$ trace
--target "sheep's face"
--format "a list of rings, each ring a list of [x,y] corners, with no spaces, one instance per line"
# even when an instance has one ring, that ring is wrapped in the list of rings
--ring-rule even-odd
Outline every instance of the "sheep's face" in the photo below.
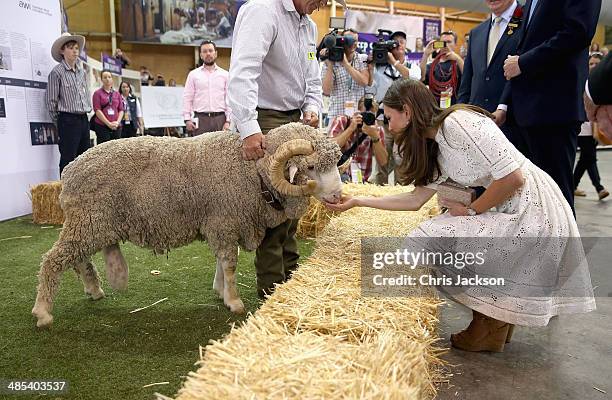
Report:
[[[341,156],[340,147],[334,142],[315,129],[301,124],[286,124],[268,134],[281,135],[286,140],[273,151],[270,168],[272,183],[281,194],[292,196],[305,196],[312,195],[321,201],[336,203],[340,200],[342,187],[339,171],[336,165]]]
[[[340,200],[342,191],[342,184],[338,168],[334,164],[332,167],[320,168],[322,167],[316,158],[317,152],[312,155],[295,157],[288,161],[288,174],[290,183],[299,185],[304,184],[309,180],[316,182],[316,186],[312,194],[316,198],[321,201],[332,203],[336,203]]]

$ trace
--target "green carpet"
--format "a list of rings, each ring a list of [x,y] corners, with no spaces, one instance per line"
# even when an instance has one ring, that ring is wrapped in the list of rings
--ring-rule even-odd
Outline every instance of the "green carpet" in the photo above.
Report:
[[[212,290],[215,261],[206,244],[197,242],[161,256],[128,243],[121,246],[130,269],[129,285],[126,292],[114,292],[105,282],[104,264],[99,253],[93,260],[101,276],[106,298],[93,302],[85,296],[82,285],[72,269],[64,274],[53,312],[54,324],[51,330],[38,330],[30,313],[35,299],[38,270],[42,255],[49,250],[58,236],[60,227],[35,225],[28,216],[0,223],[0,275],[2,284],[0,288],[0,380],[65,380],[69,382],[68,393],[61,395],[34,395],[9,398],[129,399],[151,399],[155,391],[169,396],[175,394],[188,371],[195,370],[194,364],[198,359],[198,346],[220,338],[230,330],[231,324],[245,319],[231,314]],[[254,254],[241,251],[237,270],[240,293],[248,312],[254,312],[260,305],[255,288]],[[304,258],[312,252],[312,242],[300,241],[300,252]],[[166,297],[167,301],[133,314],[129,312]],[[170,384],[142,388],[148,384],[166,381]],[[161,270],[159,277],[151,275],[150,270]],[[0,398],[8,398],[6,394],[0,394]]]

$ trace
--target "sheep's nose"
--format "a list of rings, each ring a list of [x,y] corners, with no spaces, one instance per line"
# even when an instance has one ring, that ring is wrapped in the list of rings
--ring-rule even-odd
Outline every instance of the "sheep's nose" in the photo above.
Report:
[[[332,199],[335,201],[339,201],[341,199],[342,195],[343,194],[339,191],[332,194]]]

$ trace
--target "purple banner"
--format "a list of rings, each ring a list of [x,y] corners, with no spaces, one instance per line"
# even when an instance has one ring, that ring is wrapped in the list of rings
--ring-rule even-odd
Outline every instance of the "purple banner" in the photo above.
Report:
[[[424,19],[423,26],[423,33],[424,45],[437,38],[439,38],[441,31],[441,21],[432,19]]]
[[[370,54],[372,50],[372,44],[377,41],[377,34],[365,33],[358,33],[358,51],[363,54]]]
[[[112,73],[119,75],[121,75],[122,71],[122,66],[121,61],[102,52],[101,57],[102,62],[103,66],[103,69],[108,70]]]
[[[423,53],[421,52],[413,52],[406,55],[406,60],[412,64],[419,64],[423,55]]]
[[[83,47],[85,48],[80,49],[79,57],[83,62],[87,62],[87,53],[86,46]]]

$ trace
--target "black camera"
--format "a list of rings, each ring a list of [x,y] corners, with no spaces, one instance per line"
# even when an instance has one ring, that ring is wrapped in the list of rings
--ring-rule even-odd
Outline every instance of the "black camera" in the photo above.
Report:
[[[395,40],[389,40],[385,38],[385,34],[390,35],[393,33],[391,31],[382,29],[378,29],[378,34],[377,41],[372,44],[372,58],[376,65],[383,65],[388,64],[388,58],[387,53],[391,51],[399,46],[399,42]]]
[[[375,125],[376,121],[376,116],[374,112],[372,112],[373,106],[373,94],[366,94],[364,98],[364,105],[365,111],[361,113],[363,124],[370,126]]]
[[[353,36],[347,36],[339,35],[337,28],[332,31],[323,38],[323,45],[327,50],[327,56],[321,56],[321,60],[324,61],[328,59],[334,62],[339,62],[343,61],[345,49],[351,46],[356,42]]]

